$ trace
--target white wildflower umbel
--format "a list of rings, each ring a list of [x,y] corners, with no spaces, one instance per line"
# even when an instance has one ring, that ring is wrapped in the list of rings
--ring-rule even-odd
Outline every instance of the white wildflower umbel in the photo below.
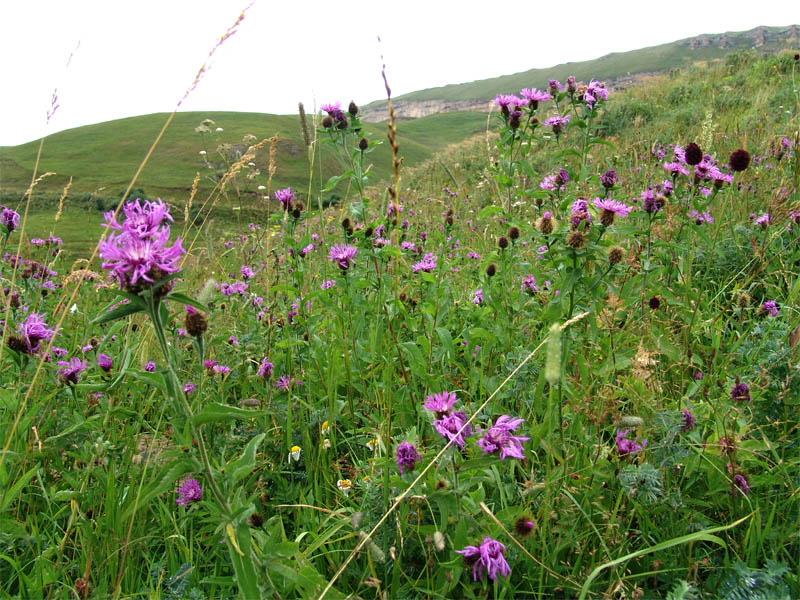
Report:
[[[337,481],[337,487],[346,497],[348,494],[352,487],[352,482],[348,479],[341,479]]]
[[[298,462],[300,458],[301,450],[300,446],[295,445],[292,446],[288,455],[288,461],[291,465],[292,460]]]

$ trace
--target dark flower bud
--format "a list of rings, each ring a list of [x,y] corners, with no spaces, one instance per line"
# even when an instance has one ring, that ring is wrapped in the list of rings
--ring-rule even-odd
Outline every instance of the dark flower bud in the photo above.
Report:
[[[624,256],[624,252],[622,248],[618,246],[615,246],[610,249],[608,256],[609,264],[615,265],[621,262]]]
[[[348,111],[349,112],[351,116],[355,117],[357,114],[359,110],[358,106],[356,105],[354,101],[349,102]]]
[[[661,304],[660,299],[656,296],[654,296],[649,299],[648,303],[651,310],[657,310],[659,309]]]
[[[600,176],[600,182],[604,188],[609,189],[613,187],[616,183],[618,179],[617,172],[613,169],[608,170]]]
[[[350,219],[346,217],[341,221],[341,225],[344,230],[350,230],[352,227]]]
[[[509,126],[513,129],[517,129],[520,127],[522,114],[520,110],[516,110],[509,114]]]
[[[748,294],[743,292],[738,295],[737,300],[737,305],[742,308],[745,308],[749,306],[751,302],[751,298]]]
[[[322,122],[322,126],[325,128],[331,128],[333,124],[333,119],[329,116],[327,116],[323,118]]]
[[[496,274],[497,268],[495,264],[494,263],[490,263],[486,268],[486,272],[487,276],[492,277]]]
[[[693,142],[686,145],[684,152],[685,152],[685,160],[688,165],[693,166],[697,165],[701,162],[703,158],[703,154],[701,148],[695,143]]]
[[[532,533],[536,528],[535,522],[528,516],[522,516],[515,521],[514,526],[514,530],[516,534],[520,537],[526,537]]]
[[[507,248],[509,244],[509,239],[504,236],[502,236],[498,239],[497,244],[498,242],[498,246],[501,250]]]
[[[364,237],[367,238],[371,237],[373,235],[374,231],[375,230],[371,227],[367,227],[364,231]]]
[[[445,223],[448,227],[452,227],[454,222],[453,217],[448,215],[445,219]]]
[[[300,207],[295,207],[292,212],[292,214],[293,218],[298,219],[301,217],[302,212]]]
[[[554,227],[553,220],[549,213],[544,213],[546,214],[537,221],[537,227],[544,235],[548,235],[552,232]]]
[[[566,89],[569,94],[573,94],[576,92],[577,88],[576,78],[573,76],[568,76],[566,80]]]
[[[511,227],[510,227],[507,234],[508,236],[511,240],[515,240],[519,239],[520,235],[520,231],[518,227],[514,226],[513,226]]]
[[[247,520],[248,525],[255,528],[260,528],[263,524],[263,517],[259,514],[254,512]]]
[[[346,129],[348,125],[348,121],[346,117],[342,116],[342,118],[341,119],[337,119],[337,123],[336,124],[337,128],[341,130]]]
[[[15,292],[10,295],[10,301],[9,299],[10,307],[13,308],[19,308],[21,304],[20,300],[20,296],[18,292]]]
[[[363,151],[367,150],[368,146],[368,140],[365,138],[361,138],[358,145],[360,150]]]
[[[750,163],[750,156],[748,152],[742,148],[733,152],[730,157],[729,162],[731,169],[736,172],[741,172],[747,169]]]
[[[606,227],[610,226],[614,223],[615,215],[616,214],[614,211],[603,209],[601,213],[601,224]]]
[[[567,236],[566,241],[567,245],[575,249],[581,249],[585,244],[585,237],[582,231],[578,230],[571,230]]]
[[[796,53],[793,58],[794,58],[795,61],[799,61],[800,59],[800,54]]]
[[[17,336],[9,336],[7,343],[8,347],[18,353],[23,354],[28,354],[28,349],[27,345],[23,339]]]
[[[194,337],[201,337],[208,327],[208,322],[205,316],[196,311],[187,313],[185,320],[185,328],[187,332],[190,335]]]

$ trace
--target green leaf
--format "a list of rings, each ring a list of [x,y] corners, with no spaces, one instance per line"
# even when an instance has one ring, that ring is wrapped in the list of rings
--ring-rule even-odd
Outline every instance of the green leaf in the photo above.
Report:
[[[266,411],[258,411],[239,408],[219,403],[212,403],[204,407],[200,413],[194,415],[193,422],[197,426],[213,423],[217,423],[229,420],[240,419],[252,419],[264,415]]]
[[[107,313],[101,315],[96,318],[90,323],[94,325],[103,323],[123,318],[136,313],[145,311],[145,306],[140,300],[138,304],[133,302],[126,304],[124,304]]]
[[[11,504],[36,473],[38,466],[32,468],[16,481],[10,488],[6,489],[4,488],[0,494],[0,512],[6,511]]]
[[[499,214],[506,216],[506,211],[502,207],[494,206],[486,206],[478,213],[477,217],[480,219],[484,219],[490,216]]]
[[[178,292],[173,292],[166,296],[165,300],[173,301],[187,305],[189,305],[197,309],[207,313],[210,312],[208,307],[201,303],[182,293]]]
[[[234,485],[253,471],[256,460],[257,450],[267,434],[261,433],[250,440],[240,457],[234,461],[230,462],[224,469],[226,474]]]
[[[145,506],[154,498],[173,489],[175,481],[187,473],[197,470],[198,466],[192,461],[183,459],[174,462],[163,468],[156,480],[146,485],[140,494],[129,505],[123,513],[123,520],[128,521],[135,513],[139,509]]]

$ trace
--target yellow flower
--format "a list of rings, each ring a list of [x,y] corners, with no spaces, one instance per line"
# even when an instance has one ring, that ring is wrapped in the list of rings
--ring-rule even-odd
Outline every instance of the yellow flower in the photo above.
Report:
[[[293,460],[298,463],[300,457],[301,451],[301,447],[296,445],[292,446],[288,456],[289,464]]]
[[[322,423],[321,427],[321,431],[322,435],[326,435],[328,431],[329,427],[329,423],[327,420]]]
[[[352,487],[352,482],[348,479],[341,479],[337,481],[337,487],[346,497]]]

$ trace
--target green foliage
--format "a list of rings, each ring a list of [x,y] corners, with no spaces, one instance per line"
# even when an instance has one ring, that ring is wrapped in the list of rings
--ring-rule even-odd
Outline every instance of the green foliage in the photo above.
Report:
[[[721,584],[718,597],[724,600],[788,600],[792,597],[785,579],[790,570],[786,565],[768,559],[763,568],[750,568],[739,560],[734,564],[733,570]]]

